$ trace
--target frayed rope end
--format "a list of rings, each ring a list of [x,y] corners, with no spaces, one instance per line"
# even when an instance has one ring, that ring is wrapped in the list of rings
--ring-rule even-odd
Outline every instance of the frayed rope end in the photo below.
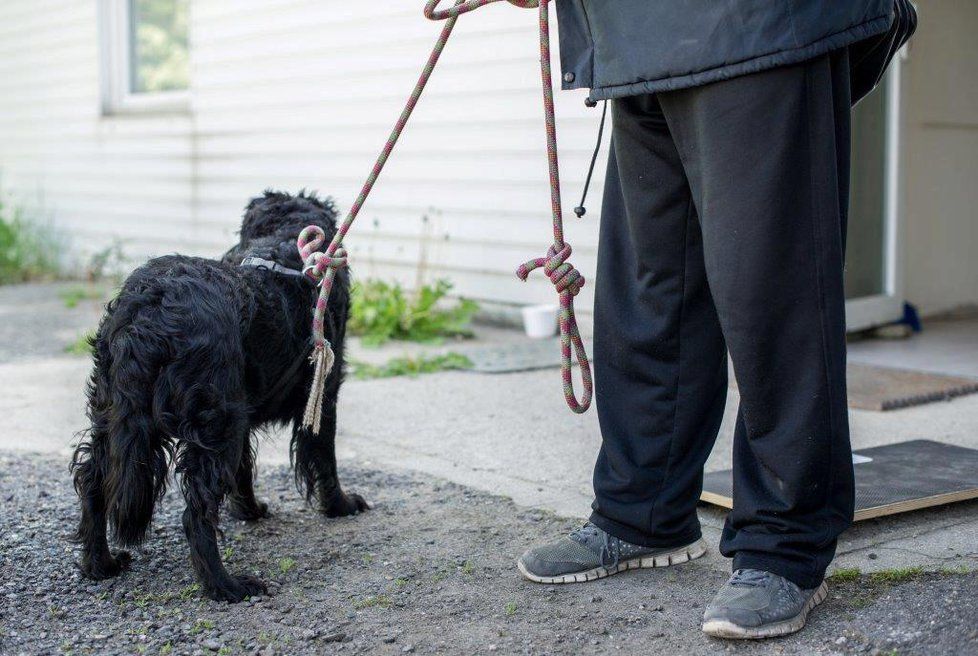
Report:
[[[303,418],[303,426],[310,429],[317,434],[320,430],[326,380],[334,365],[335,355],[331,346],[327,341],[315,346],[310,358],[311,363],[314,364],[315,369],[309,396]]]

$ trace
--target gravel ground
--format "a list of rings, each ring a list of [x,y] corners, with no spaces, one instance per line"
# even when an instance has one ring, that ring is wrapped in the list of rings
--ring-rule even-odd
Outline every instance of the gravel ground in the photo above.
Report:
[[[697,628],[702,606],[722,581],[722,573],[695,563],[665,570],[635,572],[581,586],[540,586],[521,581],[512,563],[527,545],[571,529],[575,522],[513,505],[509,500],[420,476],[346,468],[346,488],[364,493],[375,508],[361,517],[326,521],[299,501],[286,468],[263,469],[258,485],[259,496],[270,500],[274,517],[251,526],[224,518],[223,546],[232,571],[255,573],[270,583],[270,595],[233,606],[199,598],[189,568],[179,518],[181,501],[171,492],[158,513],[150,540],[137,552],[131,571],[111,582],[95,583],[81,578],[75,566],[77,551],[66,539],[76,520],[76,504],[63,459],[0,452],[0,654],[312,654],[316,653],[569,654],[631,653],[654,654],[973,654],[978,653],[978,578],[975,574],[927,575],[899,585],[875,584],[863,579],[838,585],[802,634],[764,643],[726,643],[704,637]]]

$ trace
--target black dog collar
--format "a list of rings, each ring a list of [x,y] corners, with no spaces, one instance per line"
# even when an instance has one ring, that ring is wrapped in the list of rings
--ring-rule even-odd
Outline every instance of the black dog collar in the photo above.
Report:
[[[273,261],[253,256],[249,256],[244,258],[240,264],[243,267],[251,267],[284,275],[301,278],[312,284],[314,282],[309,278],[300,270],[290,268]]]

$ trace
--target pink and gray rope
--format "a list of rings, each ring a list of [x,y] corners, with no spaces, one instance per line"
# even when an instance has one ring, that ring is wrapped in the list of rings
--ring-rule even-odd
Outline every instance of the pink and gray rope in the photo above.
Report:
[[[525,281],[534,268],[542,268],[557,290],[560,301],[559,323],[561,346],[561,364],[564,395],[569,406],[576,413],[584,413],[590,406],[593,388],[589,360],[576,322],[573,300],[585,283],[583,276],[568,262],[572,247],[564,242],[550,51],[548,0],[505,0],[516,7],[539,10],[541,75],[543,86],[554,240],[545,257],[530,260],[519,267],[516,276]],[[336,271],[347,265],[347,255],[342,243],[390,156],[423,92],[460,16],[489,4],[504,0],[458,0],[452,8],[438,10],[442,0],[427,0],[423,14],[430,20],[446,21],[442,31],[413,91],[361,191],[325,252],[318,251],[326,239],[321,229],[314,226],[307,227],[299,236],[298,247],[308,276],[320,283],[320,292],[314,313],[313,328],[314,345],[318,351],[329,347],[323,332],[325,312]],[[584,396],[578,401],[574,389],[572,375],[572,348],[581,370]]]

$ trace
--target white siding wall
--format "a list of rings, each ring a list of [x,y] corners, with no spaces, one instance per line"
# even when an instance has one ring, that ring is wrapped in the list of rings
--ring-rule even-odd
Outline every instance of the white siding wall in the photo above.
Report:
[[[267,187],[295,190],[304,187],[335,196],[344,209],[352,201],[396,117],[441,26],[423,19],[420,0],[381,0],[357,4],[342,0],[192,0],[192,98],[190,114],[149,117],[100,115],[97,10],[94,0],[5,0],[0,5],[0,167],[3,189],[26,203],[42,203],[59,226],[77,235],[77,243],[90,248],[122,236],[128,253],[138,257],[172,251],[217,255],[232,241],[245,200]],[[521,261],[543,254],[551,238],[534,13],[500,3],[463,18],[408,129],[348,241],[357,275],[397,276],[411,285],[417,278],[419,259],[426,262],[423,275],[451,277],[460,293],[482,299],[509,302],[549,302],[554,296],[542,275],[523,285],[512,274]],[[569,242],[575,246],[574,262],[587,275],[593,272],[602,171],[598,171],[588,219],[573,217],[601,110],[586,110],[579,94],[559,94],[557,107]],[[588,292],[581,308],[591,306]]]

